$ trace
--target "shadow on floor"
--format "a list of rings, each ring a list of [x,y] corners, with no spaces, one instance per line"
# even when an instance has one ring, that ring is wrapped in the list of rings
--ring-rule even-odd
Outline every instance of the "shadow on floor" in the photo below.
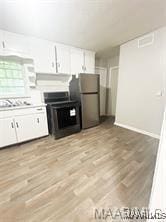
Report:
[[[108,123],[113,125],[115,121],[115,116],[100,116],[100,123],[108,122]]]

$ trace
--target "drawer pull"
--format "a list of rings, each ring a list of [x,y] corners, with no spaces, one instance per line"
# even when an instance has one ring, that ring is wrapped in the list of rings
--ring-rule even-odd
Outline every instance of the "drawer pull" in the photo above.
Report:
[[[40,111],[43,109],[41,108],[36,109],[39,111]]]

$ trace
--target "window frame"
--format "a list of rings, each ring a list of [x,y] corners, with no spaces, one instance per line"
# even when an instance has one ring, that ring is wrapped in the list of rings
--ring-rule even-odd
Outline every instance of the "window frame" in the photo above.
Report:
[[[10,62],[14,62],[19,63],[22,65],[23,74],[22,72],[24,84],[25,93],[23,94],[17,94],[19,93],[14,94],[14,93],[12,94],[0,95],[0,99],[15,98],[28,98],[30,97],[29,93],[30,93],[28,82],[28,75],[27,77],[26,72],[24,64],[22,59],[21,58],[17,58],[3,57],[0,56],[0,58],[1,62],[2,60]]]

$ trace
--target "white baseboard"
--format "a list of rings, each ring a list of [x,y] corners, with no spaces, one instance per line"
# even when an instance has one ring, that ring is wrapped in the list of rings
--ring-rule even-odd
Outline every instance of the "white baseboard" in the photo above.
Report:
[[[142,134],[147,135],[154,138],[160,139],[160,135],[155,134],[142,130],[136,128],[126,125],[116,122],[113,124],[116,125],[120,127],[128,129]]]

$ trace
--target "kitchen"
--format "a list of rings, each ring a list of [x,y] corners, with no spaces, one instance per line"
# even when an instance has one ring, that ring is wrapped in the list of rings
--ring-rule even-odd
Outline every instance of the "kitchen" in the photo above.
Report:
[[[27,2],[17,0],[0,2],[0,48],[0,176],[0,221],[56,221],[60,222],[75,221],[97,221],[95,212],[101,209],[128,207],[158,207],[155,196],[162,196],[164,185],[159,191],[155,186],[156,182],[154,178],[158,176],[157,182],[163,179],[158,167],[161,163],[159,156],[163,151],[165,134],[164,113],[166,101],[165,61],[166,51],[166,32],[165,1],[152,2],[148,0],[145,4],[143,0],[132,3],[128,0],[123,3],[116,0],[104,2],[87,0],[83,1],[31,1]],[[140,26],[143,17],[147,26]],[[138,8],[139,13],[135,16]]]
[[[72,47],[69,46],[46,41],[41,39],[29,38],[25,36],[1,30],[2,47],[1,62],[2,79],[1,80],[2,84],[1,115],[2,126],[1,133],[3,135],[1,142],[1,147],[48,135],[47,123],[46,106],[44,102],[44,94],[49,91],[54,92],[51,86],[57,91],[64,92],[64,94],[69,91],[69,84],[71,80],[71,73],[77,75],[80,73],[90,73],[94,74],[95,66],[95,52]],[[3,83],[4,75],[3,77],[4,69],[9,80]],[[17,69],[18,74],[22,68],[24,72],[21,77],[17,74],[15,74]],[[58,84],[58,88],[55,84],[59,81],[62,85],[62,90]],[[65,100],[70,100],[69,96],[64,95]],[[13,135],[14,130],[17,130],[17,134]],[[96,104],[96,109],[98,109],[99,104]],[[42,90],[42,85],[44,85],[44,92]],[[7,132],[6,132],[3,126],[5,125]],[[11,139],[9,139],[9,132],[11,135]],[[31,129],[28,128],[30,123]],[[16,93],[18,89],[20,92]],[[20,81],[20,83],[16,82]]]

